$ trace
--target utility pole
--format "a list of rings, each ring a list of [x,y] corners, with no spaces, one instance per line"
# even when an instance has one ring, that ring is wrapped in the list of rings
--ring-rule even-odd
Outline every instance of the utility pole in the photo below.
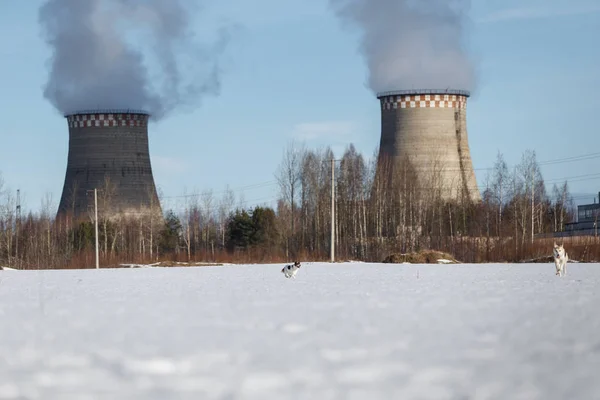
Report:
[[[331,158],[331,262],[333,263],[335,260],[335,160]]]
[[[535,243],[534,242],[534,227],[535,207],[535,200],[534,202],[535,194],[535,175],[534,166],[532,162],[531,171],[531,210],[532,214],[531,221],[531,244]]]
[[[96,269],[99,269],[99,249],[98,228],[98,211],[97,194],[97,190],[95,187],[94,192],[95,214],[95,253]]]
[[[15,246],[15,255],[17,270],[19,267],[19,234],[21,214],[20,193],[20,189],[17,190],[16,209],[16,221],[15,225],[16,231]]]
[[[517,204],[518,203],[514,202],[514,215],[515,221],[514,225],[515,229],[515,256],[517,255],[518,251],[518,224],[516,223],[517,219]],[[517,168],[515,165],[513,175],[513,193],[516,193],[516,186]],[[523,238],[523,242],[525,240],[524,236]]]

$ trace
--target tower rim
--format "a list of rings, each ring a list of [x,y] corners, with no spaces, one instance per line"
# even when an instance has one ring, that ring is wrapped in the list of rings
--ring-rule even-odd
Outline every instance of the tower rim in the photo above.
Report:
[[[403,90],[397,90],[378,92],[376,95],[378,99],[389,96],[404,95],[458,95],[468,97],[470,97],[470,91],[458,89],[407,89]]]
[[[117,108],[113,109],[87,109],[79,110],[67,113],[63,115],[66,119],[71,116],[81,115],[104,114],[125,114],[140,115],[151,116],[151,114],[147,111],[139,109],[122,109]]]

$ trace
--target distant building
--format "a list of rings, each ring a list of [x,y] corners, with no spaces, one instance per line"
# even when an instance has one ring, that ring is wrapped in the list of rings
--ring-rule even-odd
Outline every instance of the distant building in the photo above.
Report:
[[[565,232],[558,232],[559,236],[586,236],[590,235],[597,236],[599,227],[598,225],[600,221],[600,202],[593,202],[595,203],[581,205],[577,206],[577,221],[575,222],[565,224]],[[597,198],[600,199],[600,191]]]

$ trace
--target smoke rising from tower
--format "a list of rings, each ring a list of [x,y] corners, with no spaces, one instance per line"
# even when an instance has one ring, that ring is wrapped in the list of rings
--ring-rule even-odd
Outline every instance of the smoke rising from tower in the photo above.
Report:
[[[468,90],[474,90],[474,69],[464,47],[464,32],[466,21],[466,12],[470,4],[470,0],[330,0],[331,7],[344,22],[359,28],[361,35],[360,50],[365,58],[369,71],[368,85],[374,93],[396,90],[425,89],[441,89],[448,88]]]
[[[161,119],[176,108],[195,105],[207,94],[217,95],[220,89],[220,69],[218,58],[225,48],[229,38],[229,30],[222,29],[215,43],[209,47],[197,44],[190,30],[190,10],[184,7],[184,0],[47,0],[40,9],[39,18],[44,36],[52,51],[49,77],[44,89],[44,95],[64,116],[82,110],[115,109],[142,109],[148,111],[155,120]]]

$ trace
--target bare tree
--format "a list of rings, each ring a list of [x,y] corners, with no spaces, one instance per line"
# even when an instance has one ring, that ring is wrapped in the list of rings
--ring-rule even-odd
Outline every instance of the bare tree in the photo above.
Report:
[[[204,247],[205,254],[209,254],[208,253],[210,245],[212,257],[214,260],[214,242],[211,238],[211,234],[213,219],[213,206],[214,198],[212,190],[204,190],[201,196],[202,202],[202,213],[204,222],[203,225],[202,232]]]
[[[13,228],[14,214],[12,208],[12,201],[10,193],[5,187],[4,180],[0,172],[0,263],[5,263],[9,266],[12,266],[12,254]]]
[[[77,192],[79,189],[79,183],[76,178],[69,189],[68,196],[68,202],[71,208],[66,212],[65,219],[66,231],[67,235],[70,230],[71,232],[70,241],[68,241],[68,253],[70,254],[73,250],[72,245],[75,241],[75,229],[71,229],[75,224],[75,217],[77,196]]]
[[[566,220],[568,213],[569,208],[569,204],[572,200],[572,199],[569,193],[568,182],[565,181],[559,188],[556,184],[553,187],[554,207],[553,205],[554,228],[555,232],[563,231]]]
[[[141,205],[140,225],[141,233],[141,253],[143,258],[145,258],[147,250],[151,261],[153,260],[155,254],[158,255],[158,251],[156,251],[158,243],[155,239],[161,228],[161,224],[163,221],[163,217],[161,211],[161,198],[163,197],[161,189],[157,187],[156,192],[153,186],[147,186],[146,190],[149,201],[149,206]]]
[[[367,169],[363,158],[351,144],[347,148],[341,160],[339,170],[337,177],[339,212],[335,214],[337,215],[340,227],[339,233],[343,242],[342,247],[348,255],[358,258],[363,258],[366,239],[366,228],[363,216],[365,212],[365,183],[367,175]]]
[[[218,210],[219,218],[221,248],[224,249],[225,245],[226,225],[229,214],[233,211],[233,207],[235,203],[235,195],[233,191],[228,187],[227,187],[219,203],[219,212]]]
[[[500,231],[502,226],[503,208],[506,201],[507,193],[509,189],[510,174],[509,174],[507,165],[502,154],[498,151],[493,170],[493,176],[491,184],[491,189],[498,208],[496,219],[496,232],[497,236],[501,235]]]
[[[301,190],[302,196],[300,208],[301,234],[301,247],[315,252],[316,248],[318,235],[317,231],[319,218],[318,219],[319,195],[319,173],[320,165],[323,161],[317,152],[310,150],[305,153],[302,162],[301,179]]]
[[[489,261],[490,249],[490,233],[491,229],[490,225],[490,211],[493,206],[493,196],[492,191],[490,188],[490,182],[491,178],[488,172],[485,179],[485,189],[482,196],[482,203],[484,208],[485,216],[485,221],[486,243],[486,257]]]
[[[193,215],[197,211],[198,205],[198,195],[195,191],[191,194],[187,194],[185,189],[183,195],[185,205],[183,218],[181,218],[183,233],[183,240],[186,247],[187,261],[191,261],[192,255],[191,257],[192,239],[192,233],[195,227]]]
[[[45,226],[45,257],[50,261],[53,254],[53,250],[51,242],[52,222],[51,210],[53,209],[53,201],[51,193],[47,192],[42,200],[41,207],[41,212],[40,216]]]
[[[284,151],[284,155],[276,176],[280,189],[281,195],[284,201],[286,201],[290,208],[290,237],[287,238],[288,246],[294,256],[296,251],[294,238],[295,232],[295,222],[296,214],[295,210],[297,198],[300,194],[301,182],[302,160],[303,160],[305,151],[304,146],[299,146],[292,141]]]

